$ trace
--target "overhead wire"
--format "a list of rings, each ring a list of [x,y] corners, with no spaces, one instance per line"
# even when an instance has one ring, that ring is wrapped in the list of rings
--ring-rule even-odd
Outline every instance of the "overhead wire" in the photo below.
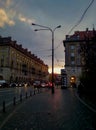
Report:
[[[64,41],[62,41],[53,49],[55,50],[59,48],[62,44],[60,44]]]
[[[88,10],[91,6],[93,4],[94,0],[91,0],[91,1],[88,6],[84,11],[80,19],[79,18],[79,22],[78,20],[77,22],[71,29],[68,33],[67,35],[69,35],[73,30],[74,29],[81,23],[84,17]],[[61,45],[61,43],[64,41],[61,41],[54,50],[58,49]],[[59,60],[58,59],[58,61],[59,61]]]
[[[54,56],[55,58],[58,66],[60,66],[58,62],[58,60],[55,54]]]
[[[79,25],[83,19],[88,10],[91,6],[93,4],[94,0],[92,0],[89,4],[88,6],[83,13],[80,19],[71,29],[68,33],[68,36],[73,30],[73,29]]]
[[[69,35],[73,30],[73,29],[79,25],[83,19],[88,10],[91,6],[93,4],[94,0],[91,0],[91,1],[88,6],[83,13],[80,19],[71,29],[68,33],[67,35]],[[63,42],[62,40],[57,46],[55,49],[55,50],[60,47],[61,44],[59,44]]]

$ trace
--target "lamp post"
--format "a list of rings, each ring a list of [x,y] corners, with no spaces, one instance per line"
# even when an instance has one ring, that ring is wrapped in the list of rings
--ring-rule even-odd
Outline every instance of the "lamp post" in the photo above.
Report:
[[[31,24],[35,26],[42,27],[39,29],[35,29],[34,31],[47,30],[49,30],[52,34],[52,94],[54,94],[54,33],[57,28],[61,28],[61,25],[58,26],[53,29],[52,29],[49,27],[37,24],[33,23]]]

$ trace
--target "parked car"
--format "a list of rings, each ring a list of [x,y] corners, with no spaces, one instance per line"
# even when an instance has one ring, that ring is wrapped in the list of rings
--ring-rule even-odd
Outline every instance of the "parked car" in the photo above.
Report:
[[[8,83],[4,80],[0,80],[0,87],[8,87]]]
[[[39,81],[35,81],[33,84],[34,88],[40,88],[41,84],[41,82]]]
[[[8,86],[13,87],[18,87],[18,84],[14,83],[12,83]]]
[[[2,84],[2,87],[5,88],[9,87],[9,84],[6,82]]]
[[[41,82],[41,87],[47,87],[47,84],[43,82],[42,84]]]
[[[48,88],[52,88],[52,82],[48,82]]]

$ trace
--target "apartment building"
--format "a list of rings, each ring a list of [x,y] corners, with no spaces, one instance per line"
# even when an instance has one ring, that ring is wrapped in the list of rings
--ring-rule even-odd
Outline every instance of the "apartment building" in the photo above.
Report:
[[[3,79],[9,82],[33,82],[35,80],[48,80],[48,65],[47,65],[39,58],[26,49],[23,48],[22,45],[17,44],[17,42],[16,41],[12,41],[11,37],[1,37],[0,35],[0,79]]]
[[[82,58],[80,54],[80,44],[81,44],[85,43],[86,39],[86,36],[89,40],[90,39],[93,37],[95,31],[96,34],[96,32],[93,28],[93,30],[88,30],[88,28],[84,31],[77,31],[73,33],[75,34],[71,35],[67,35],[65,41],[64,39],[63,43],[65,50],[65,68],[67,76],[67,83],[69,87],[72,83],[74,83],[78,85],[79,81],[79,78],[81,74],[82,70]]]

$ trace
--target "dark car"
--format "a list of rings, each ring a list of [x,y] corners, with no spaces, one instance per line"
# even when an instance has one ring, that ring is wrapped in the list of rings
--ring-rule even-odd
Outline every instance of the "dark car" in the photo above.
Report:
[[[40,88],[41,84],[40,81],[35,81],[33,84],[34,88]]]
[[[9,84],[7,83],[3,83],[2,86],[4,88],[9,87]]]
[[[13,87],[17,87],[19,85],[15,83],[12,83],[8,86]]]
[[[0,80],[0,87],[4,88],[2,87],[8,87],[10,85],[4,80]]]

